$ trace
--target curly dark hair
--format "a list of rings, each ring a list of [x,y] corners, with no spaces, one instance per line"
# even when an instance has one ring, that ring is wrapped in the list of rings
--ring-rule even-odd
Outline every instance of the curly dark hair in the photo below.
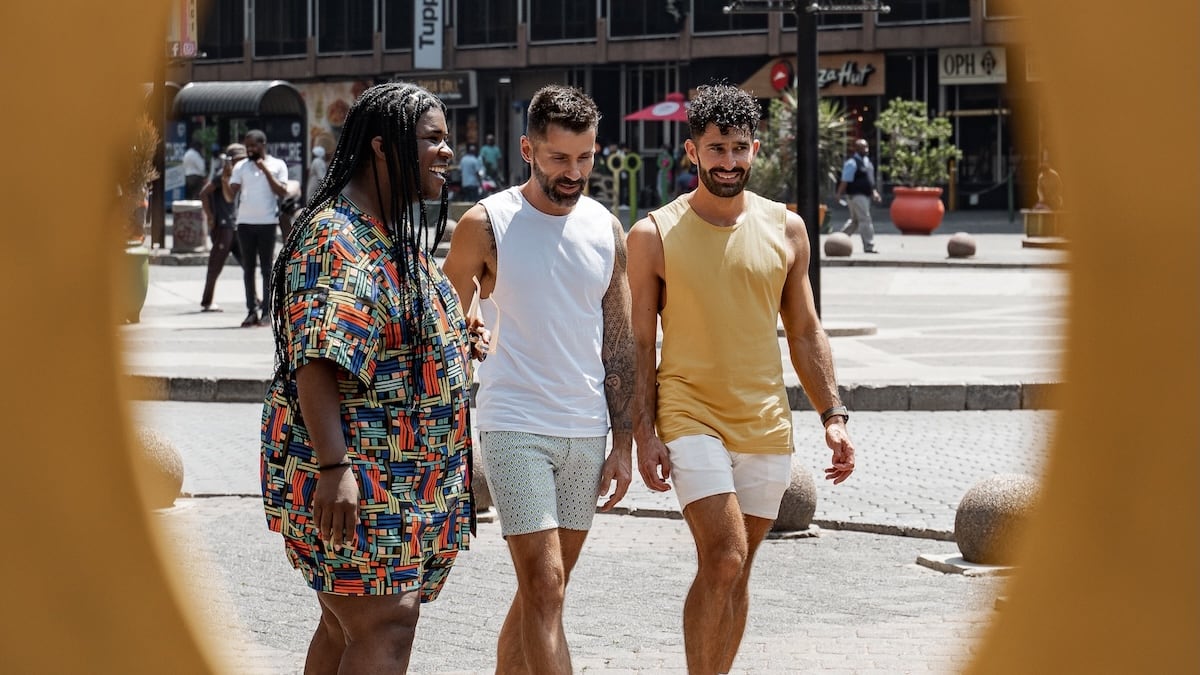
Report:
[[[733,128],[744,130],[752,136],[756,133],[762,114],[761,106],[751,94],[734,86],[724,83],[698,86],[696,95],[691,101],[688,113],[688,119],[692,137],[697,138],[703,134],[709,124],[716,124],[723,135]]]
[[[543,139],[550,124],[558,125],[571,132],[577,134],[597,129],[601,116],[594,100],[580,89],[564,85],[552,84],[540,89],[533,97],[528,108],[528,122],[527,135],[534,139]]]

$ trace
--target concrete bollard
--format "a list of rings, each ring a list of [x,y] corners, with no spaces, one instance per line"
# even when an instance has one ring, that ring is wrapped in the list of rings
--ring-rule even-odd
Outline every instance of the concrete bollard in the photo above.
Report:
[[[815,511],[817,498],[815,484],[809,470],[793,460],[789,485],[782,498],[779,514],[772,528],[772,532],[791,532],[804,531],[810,528]]]
[[[970,234],[963,232],[959,232],[952,235],[947,244],[947,250],[949,258],[960,258],[973,257],[976,252],[976,244],[975,240]]]
[[[1013,564],[1019,538],[1034,509],[1038,485],[1032,477],[1018,474],[997,474],[978,483],[967,491],[957,508],[954,531],[956,542],[964,560],[972,563],[992,565],[1008,565]]]
[[[841,232],[835,232],[827,235],[824,245],[824,252],[826,256],[833,257],[845,257],[851,255],[853,248],[852,240],[849,235]]]
[[[172,506],[180,493],[184,477],[184,467],[180,453],[168,437],[152,429],[140,426],[137,430],[137,455],[135,459],[141,489],[145,503],[151,508],[167,508]]]

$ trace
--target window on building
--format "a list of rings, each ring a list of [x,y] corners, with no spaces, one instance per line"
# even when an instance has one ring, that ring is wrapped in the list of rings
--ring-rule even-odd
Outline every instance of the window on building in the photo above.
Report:
[[[384,50],[410,49],[413,47],[414,17],[414,0],[383,0]]]
[[[596,0],[529,0],[529,21],[531,42],[582,39],[594,39],[596,35]]]
[[[197,0],[198,22],[198,51],[205,54],[207,59],[239,59],[243,57],[245,30],[244,0]]]
[[[368,52],[373,50],[374,20],[374,0],[317,0],[317,51],[323,53],[346,52]]]
[[[643,37],[655,35],[675,35],[680,33],[681,25],[677,17],[668,12],[666,2],[649,2],[645,0],[608,0],[609,8],[608,14],[609,36],[614,37]]]
[[[858,12],[850,13],[817,13],[817,29],[834,29],[857,28],[863,26],[863,14]],[[795,13],[789,12],[784,14],[782,26],[784,30],[795,30],[797,26],[797,17]]]
[[[254,0],[254,55],[258,57],[292,55],[303,55],[307,53],[308,13],[303,9],[308,3],[299,3],[294,0]]]
[[[694,0],[693,7],[693,29],[695,33],[730,32],[739,31],[765,31],[768,27],[768,15],[764,12],[727,14],[722,10],[729,4],[728,0]]]
[[[457,3],[456,24],[457,28],[457,44],[462,45],[502,45],[515,44],[517,40],[517,0],[477,0],[461,1]]]
[[[911,23],[927,21],[950,20],[970,20],[970,0],[889,0],[890,13],[877,15],[877,20],[879,24],[900,23]]]

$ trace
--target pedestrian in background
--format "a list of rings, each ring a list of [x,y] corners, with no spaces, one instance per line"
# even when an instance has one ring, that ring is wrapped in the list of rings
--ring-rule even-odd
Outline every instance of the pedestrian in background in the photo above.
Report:
[[[455,291],[428,255],[427,223],[440,235],[446,227],[445,172],[454,154],[448,146],[444,104],[429,92],[409,83],[389,83],[368,88],[351,108],[329,167],[329,174],[282,249],[273,278],[276,373],[266,399],[262,429],[263,498],[269,528],[283,534],[288,557],[316,593],[322,615],[308,650],[305,673],[404,673],[408,666],[421,603],[436,599],[460,550],[468,547],[472,508],[469,495],[471,434],[468,424],[468,329]],[[435,224],[429,202],[441,201]]]
[[[284,161],[268,154],[266,146],[267,136],[260,130],[249,130],[242,139],[248,156],[234,167],[230,180],[231,191],[238,198],[237,217],[237,230],[243,270],[247,315],[240,326],[249,327],[269,324],[271,305],[269,290],[276,238],[275,230],[280,224],[279,200],[288,194],[288,170]],[[258,298],[256,276],[256,261],[261,267],[263,299],[260,309]]]
[[[241,262],[236,237],[236,204],[230,182],[234,165],[246,157],[246,147],[238,142],[228,146],[222,155],[216,172],[200,191],[200,199],[207,218],[211,243],[206,279],[201,302],[202,312],[218,312],[223,311],[213,300],[216,282],[231,253],[237,262]]]
[[[312,151],[313,158],[309,166],[308,186],[305,192],[306,203],[310,202],[317,191],[327,172],[328,163],[325,159],[326,150],[320,146],[315,146]]]
[[[880,202],[881,198],[875,186],[874,168],[869,157],[869,143],[864,139],[858,139],[853,143],[854,151],[844,164],[840,181],[837,187],[835,198],[840,202],[846,201],[850,214],[841,231],[849,235],[859,232],[862,238],[865,253],[878,253],[874,241],[874,229],[870,211],[871,201]],[[847,200],[844,195],[849,195]]]
[[[752,95],[729,85],[701,86],[688,111],[691,138],[685,141],[686,152],[697,169],[700,185],[636,223],[629,234],[629,271],[637,352],[637,401],[635,426],[640,474],[648,487],[659,492],[674,488],[696,546],[698,567],[683,610],[684,649],[690,674],[730,673],[744,632],[749,606],[748,582],[755,554],[778,514],[781,499],[791,480],[792,420],[780,359],[776,322],[782,316],[791,361],[824,426],[824,440],[834,455],[825,476],[839,484],[854,471],[854,448],[844,427],[849,414],[840,403],[829,344],[817,315],[807,275],[809,252],[805,223],[783,205],[744,190],[759,143],[754,137],[762,111]],[[661,362],[656,366],[656,326],[661,314]]]
[[[583,194],[594,160],[596,134],[600,116],[594,101],[578,89],[552,84],[536,92],[528,107],[528,133],[521,138],[521,153],[532,169],[531,179],[482,200],[459,220],[444,267],[462,298],[473,296],[477,278],[486,322],[496,329],[494,354],[481,366],[477,417],[485,471],[517,575],[517,590],[498,638],[497,673],[572,673],[562,617],[566,586],[590,528],[598,498],[615,481],[617,487],[601,508],[608,511],[623,498],[631,479],[631,413],[634,367],[623,231],[618,221],[599,203]],[[611,428],[614,444],[606,459],[607,436]]]
[[[483,164],[485,175],[489,177],[496,183],[502,185],[505,180],[501,172],[502,152],[500,148],[496,143],[494,134],[486,134],[484,144],[480,147],[479,156]]]
[[[181,161],[185,180],[185,199],[194,200],[200,199],[200,192],[208,175],[205,159],[202,153],[203,145],[200,141],[193,141],[186,151]]]
[[[480,191],[483,175],[483,165],[478,156],[475,144],[469,143],[459,164],[461,179],[461,201],[477,202],[481,195]]]

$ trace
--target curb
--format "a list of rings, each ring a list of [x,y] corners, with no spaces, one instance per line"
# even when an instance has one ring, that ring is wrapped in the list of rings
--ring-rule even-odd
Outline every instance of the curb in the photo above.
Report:
[[[1059,383],[1048,383],[840,385],[839,392],[843,403],[853,411],[948,411],[971,410],[1035,410],[1054,409]],[[199,378],[145,375],[127,375],[132,398],[138,400],[239,403],[262,403],[271,380]],[[800,385],[791,385],[786,387],[791,411],[814,410]]]

